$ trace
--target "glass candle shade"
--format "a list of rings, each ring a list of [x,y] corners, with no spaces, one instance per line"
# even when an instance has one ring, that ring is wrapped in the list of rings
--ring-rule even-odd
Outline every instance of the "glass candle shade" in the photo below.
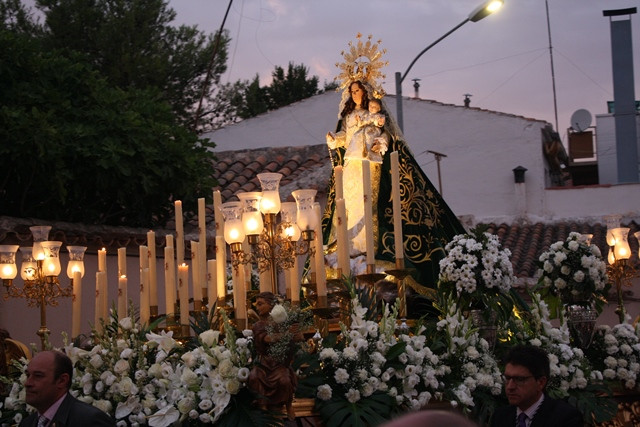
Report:
[[[229,202],[221,204],[221,209],[224,220],[224,237],[227,244],[240,243],[244,240],[245,236],[244,229],[242,223],[242,207],[240,202]]]
[[[21,247],[20,251],[22,254],[22,262],[20,270],[21,278],[25,281],[33,281],[36,279],[37,271],[37,262],[33,255],[32,251],[33,247]]]
[[[79,271],[81,273],[81,277],[84,277],[85,271],[84,263],[83,259],[87,247],[81,246],[67,246],[67,250],[69,251],[69,262],[67,268],[67,276],[71,279],[73,279],[73,275],[75,271]]]
[[[58,276],[61,271],[61,266],[60,262],[59,253],[62,242],[58,241],[45,241],[41,243],[44,254],[43,263],[43,274],[46,276]]]
[[[260,202],[260,210],[265,214],[276,214],[280,212],[281,208],[281,204],[279,192],[279,184],[283,175],[279,173],[262,173],[257,175],[261,185],[262,191],[262,198]]]
[[[44,259],[44,253],[42,248],[41,243],[48,240],[49,233],[52,227],[50,226],[31,226],[30,229],[32,233],[34,242],[32,252],[34,260],[40,260]]]
[[[17,276],[16,253],[19,248],[19,245],[0,245],[0,279],[7,280],[13,279]]]
[[[295,202],[282,202],[281,205],[281,212],[280,210],[281,218],[282,231],[281,236],[284,238],[288,238],[292,241],[299,241],[301,234],[300,228],[296,224],[297,211],[297,207]]]
[[[317,190],[309,189],[293,190],[292,195],[296,201],[297,209],[297,226],[303,231],[307,231],[314,230],[317,220],[313,207]]]
[[[237,196],[240,200],[242,204],[242,221],[244,229],[246,235],[251,236],[260,235],[264,227],[262,216],[260,209],[260,203],[262,196],[262,192],[247,192],[243,193],[238,193]]]
[[[614,254],[615,259],[618,260],[629,259],[631,255],[630,247],[628,241],[628,234],[631,229],[624,227],[619,227],[611,230],[613,235],[615,239]]]

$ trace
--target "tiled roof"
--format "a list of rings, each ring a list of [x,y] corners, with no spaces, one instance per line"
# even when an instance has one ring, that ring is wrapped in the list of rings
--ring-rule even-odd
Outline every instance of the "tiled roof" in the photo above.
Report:
[[[508,248],[512,254],[511,259],[515,274],[519,277],[534,277],[537,270],[536,262],[541,254],[548,249],[550,245],[556,242],[565,240],[571,231],[583,234],[592,234],[592,244],[597,245],[606,259],[609,250],[606,241],[606,225],[598,223],[594,224],[567,222],[551,224],[538,223],[522,225],[490,224],[487,231],[498,236],[503,247]],[[632,251],[632,259],[638,260],[638,241],[632,234],[640,231],[640,227],[635,221],[621,226],[630,228],[628,240]]]
[[[318,198],[322,199],[326,198],[326,189],[329,181],[331,164],[326,144],[319,145],[296,147],[271,147],[220,152],[216,153],[217,161],[214,165],[214,177],[218,180],[223,202],[234,199],[238,192],[260,191],[261,187],[257,175],[264,172],[275,172],[283,175],[280,185],[281,200],[288,200],[291,191],[304,188],[318,189]]]

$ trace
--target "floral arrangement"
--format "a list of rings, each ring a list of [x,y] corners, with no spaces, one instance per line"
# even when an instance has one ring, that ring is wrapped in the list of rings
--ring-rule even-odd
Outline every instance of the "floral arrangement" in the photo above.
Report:
[[[595,332],[593,342],[587,352],[596,369],[600,370],[604,379],[613,382],[619,383],[623,388],[631,390],[640,390],[640,351],[639,326],[625,323],[612,326],[604,325],[598,326]]]
[[[457,235],[445,246],[446,256],[440,260],[439,291],[451,296],[455,295],[458,300],[458,309],[465,310],[490,308],[487,313],[492,311],[501,313],[503,318],[509,317],[513,306],[509,293],[514,281],[513,269],[509,258],[511,254],[508,249],[502,249],[498,237],[487,232],[480,228],[476,228],[471,234],[463,234]]]
[[[551,245],[549,249],[541,254],[538,261],[539,267],[539,280],[538,285],[553,296],[559,297],[562,302],[567,303],[574,302],[586,304],[594,300],[603,301],[609,288],[605,263],[598,247],[594,245],[588,245],[580,233],[571,232],[565,241],[559,241]]]

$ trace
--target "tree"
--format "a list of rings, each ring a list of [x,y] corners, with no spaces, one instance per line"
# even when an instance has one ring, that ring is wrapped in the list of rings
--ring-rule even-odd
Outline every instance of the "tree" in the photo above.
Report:
[[[297,66],[290,62],[288,68],[286,76],[282,67],[276,66],[272,75],[273,79],[271,85],[266,89],[269,109],[274,110],[314,95],[318,92],[318,77],[314,76],[307,80],[308,69],[302,64]]]
[[[142,226],[162,225],[172,216],[172,199],[184,199],[186,212],[194,207],[198,197],[209,194],[214,182],[211,172],[213,157],[210,143],[199,139],[193,131],[181,124],[160,89],[130,87],[125,89],[115,86],[89,63],[85,54],[49,48],[42,38],[11,30],[7,24],[0,27],[0,50],[3,54],[0,69],[0,154],[0,215],[102,224]]]
[[[45,26],[48,34],[44,41],[49,48],[84,54],[89,62],[113,85],[122,89],[134,88],[138,89],[159,88],[163,100],[169,102],[181,123],[192,127],[196,109],[209,68],[211,73],[210,84],[204,95],[207,103],[215,105],[218,99],[213,88],[219,83],[220,76],[226,69],[228,37],[227,33],[206,36],[194,26],[172,26],[176,13],[169,7],[167,0],[148,0],[142,1],[120,0],[36,0],[36,5],[46,16]],[[205,128],[211,127],[204,116],[197,121]],[[215,48],[215,59],[211,60]]]

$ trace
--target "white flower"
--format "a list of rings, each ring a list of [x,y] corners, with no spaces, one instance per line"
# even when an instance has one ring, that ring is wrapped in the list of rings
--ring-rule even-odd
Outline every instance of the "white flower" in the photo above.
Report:
[[[116,374],[121,375],[126,374],[129,370],[130,366],[128,361],[123,359],[119,359],[115,364],[113,369]]]
[[[243,367],[238,370],[238,374],[237,375],[239,380],[243,382],[246,382],[249,376],[250,371],[249,370],[247,367]]]
[[[317,392],[317,397],[322,400],[326,401],[332,398],[332,391],[331,387],[327,384],[323,385],[319,386]]]
[[[121,319],[120,318],[119,325],[125,330],[131,330],[133,327],[133,322],[131,318],[132,317],[125,317]]]
[[[169,427],[180,418],[180,413],[174,406],[168,405],[166,406],[150,416],[148,422],[149,426],[154,427]]]
[[[285,307],[279,304],[276,304],[271,311],[270,314],[275,323],[280,324],[286,321],[288,316]]]
[[[346,394],[345,395],[345,396],[350,403],[354,403],[360,400],[360,392],[357,390],[350,388]]]
[[[343,368],[338,368],[335,373],[334,376],[335,379],[338,384],[344,384],[348,381],[349,377],[349,373]]]
[[[207,331],[200,333],[199,336],[200,341],[208,347],[212,347],[213,345],[218,343],[220,332],[221,331],[208,330]]]

